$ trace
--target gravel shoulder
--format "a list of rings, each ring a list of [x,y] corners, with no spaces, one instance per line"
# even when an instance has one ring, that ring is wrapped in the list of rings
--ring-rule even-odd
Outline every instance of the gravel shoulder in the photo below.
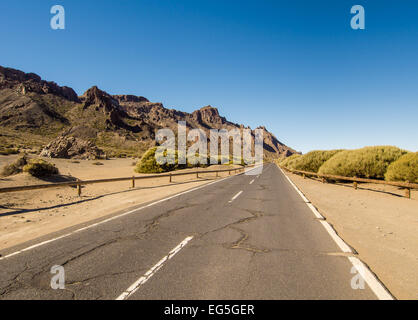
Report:
[[[285,173],[289,177],[336,230],[346,242],[356,249],[360,257],[376,274],[397,299],[418,299],[418,192],[413,190],[411,194],[412,199],[403,198],[404,190],[395,187],[369,184],[359,184],[359,189],[355,190],[351,184],[324,184],[317,180],[305,178],[291,173]]]

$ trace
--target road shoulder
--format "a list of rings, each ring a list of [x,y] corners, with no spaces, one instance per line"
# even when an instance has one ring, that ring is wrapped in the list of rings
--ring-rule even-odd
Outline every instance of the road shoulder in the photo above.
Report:
[[[285,173],[336,230],[346,242],[356,249],[360,259],[370,266],[379,278],[398,299],[418,299],[418,294],[416,287],[418,280],[418,244],[417,223],[418,201],[399,197],[386,193],[362,189],[355,190],[346,186],[331,184],[323,184],[317,180],[305,179],[295,174]]]

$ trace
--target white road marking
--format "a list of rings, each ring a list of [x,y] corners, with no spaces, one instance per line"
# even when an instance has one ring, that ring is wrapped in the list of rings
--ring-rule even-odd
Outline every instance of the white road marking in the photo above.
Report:
[[[354,267],[355,266],[359,271],[364,269],[362,276],[379,300],[393,300],[392,296],[384,286],[370,270],[356,257],[347,257]],[[329,223],[324,220],[319,221],[324,227],[332,238],[341,249],[343,252],[350,253],[354,253],[353,251],[336,232]],[[278,168],[291,184],[302,198],[307,205],[313,212],[315,216],[319,218],[324,219],[324,218],[291,180],[283,171],[279,166]]]
[[[336,232],[327,221],[323,220],[320,221],[320,222],[326,230],[343,252],[348,253],[354,253],[352,249],[347,245],[341,237],[340,238]]]
[[[140,278],[136,281],[124,292],[120,296],[115,299],[117,300],[124,300],[128,298],[137,291],[140,287],[142,285],[148,281],[164,264],[166,262],[176,255],[187,243],[193,239],[193,235],[185,238],[182,242],[169,252],[169,254],[164,257],[156,264],[150,269]]]
[[[251,185],[254,181],[254,178],[249,184]]]
[[[380,300],[393,300],[392,296],[376,278],[374,274],[367,268],[361,260],[356,257],[347,257],[350,261],[356,268],[366,282],[372,290]]]
[[[229,202],[230,203],[234,201],[243,191],[239,191]]]
[[[128,215],[144,209],[166,201],[197,190],[219,182],[235,177],[236,176],[228,176],[230,177],[223,178],[219,180],[214,181],[192,189],[184,191],[169,197],[158,200],[149,204],[126,212],[101,221],[81,228],[69,233],[59,236],[55,238],[38,243],[23,249],[17,251],[7,255],[0,257],[0,261],[7,258],[14,256],[27,251],[47,244],[67,237],[77,233],[97,226]]]

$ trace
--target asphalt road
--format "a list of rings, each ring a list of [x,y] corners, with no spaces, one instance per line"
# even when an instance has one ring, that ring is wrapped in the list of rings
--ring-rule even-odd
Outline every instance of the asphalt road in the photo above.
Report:
[[[251,299],[377,299],[366,283],[364,289],[353,289],[351,285],[353,276],[351,263],[279,169],[274,165],[266,165],[259,176],[240,174],[205,186],[103,223],[75,232],[79,227],[58,234],[50,235],[49,240],[72,231],[69,235],[12,255],[7,255],[46,239],[41,239],[3,253],[0,262],[0,299]],[[53,265],[63,266],[65,271],[65,289],[52,290],[50,282],[53,275],[50,271]]]

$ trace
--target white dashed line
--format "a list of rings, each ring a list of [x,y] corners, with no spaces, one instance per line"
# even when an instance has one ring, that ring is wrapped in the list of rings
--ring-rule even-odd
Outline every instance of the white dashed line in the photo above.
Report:
[[[185,238],[182,242],[169,252],[169,254],[163,258],[149,270],[140,278],[136,281],[124,292],[120,296],[115,299],[117,300],[124,300],[128,298],[137,291],[140,287],[142,285],[148,281],[162,266],[182,249],[187,243],[193,239],[193,236],[188,236],[190,237]]]
[[[41,242],[25,248],[9,254],[4,256],[0,257],[0,260],[6,259],[19,254],[30,250],[64,238],[68,237],[72,235],[106,223],[111,221],[131,214],[144,209],[166,201],[180,196],[203,188],[216,183],[235,177],[236,176],[230,176],[225,178],[224,178],[205,184],[204,185],[187,190],[151,203],[147,205],[128,211],[112,217],[76,230],[72,232],[62,235],[52,239]]]
[[[251,185],[254,181],[254,178],[249,184]]]
[[[239,191],[229,202],[230,203],[234,201],[243,191]]]

